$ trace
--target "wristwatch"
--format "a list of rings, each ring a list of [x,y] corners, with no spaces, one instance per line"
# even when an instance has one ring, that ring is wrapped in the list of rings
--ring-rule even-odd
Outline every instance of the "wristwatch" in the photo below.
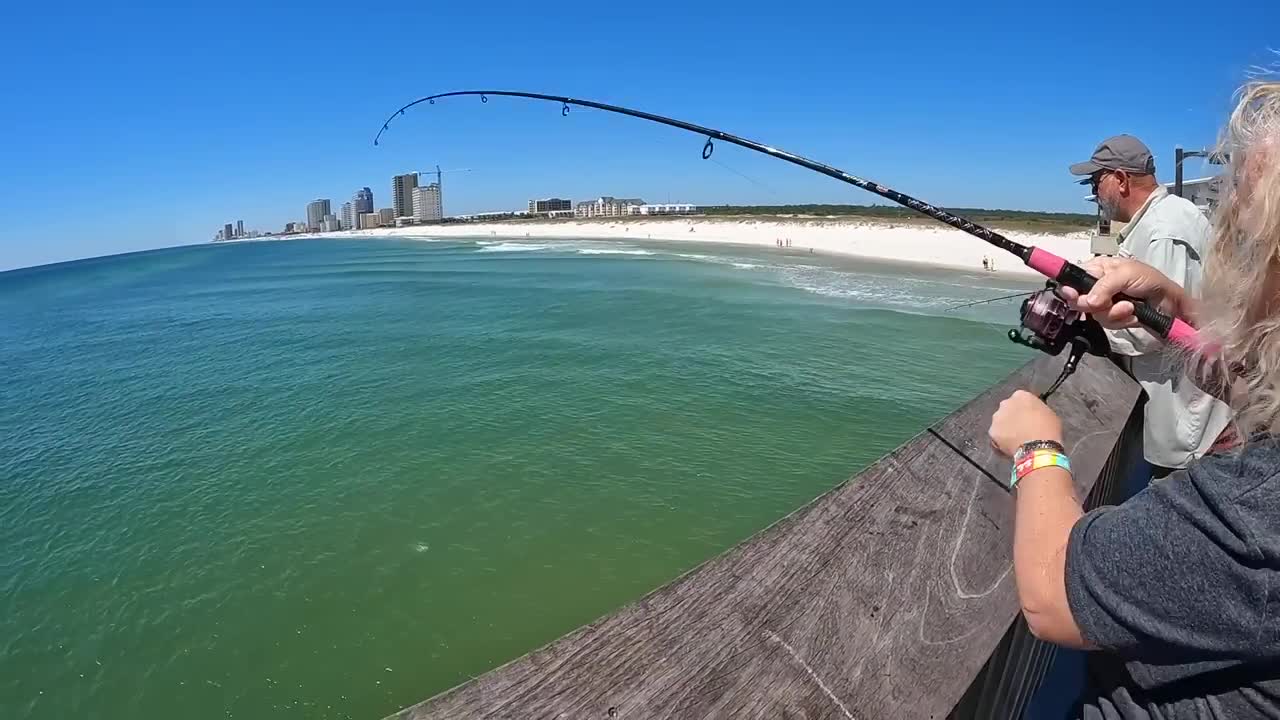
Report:
[[[1029,454],[1037,450],[1051,450],[1061,454],[1066,455],[1066,451],[1062,444],[1058,442],[1050,440],[1034,440],[1021,444],[1015,452],[1012,459],[1015,466],[1025,458]]]

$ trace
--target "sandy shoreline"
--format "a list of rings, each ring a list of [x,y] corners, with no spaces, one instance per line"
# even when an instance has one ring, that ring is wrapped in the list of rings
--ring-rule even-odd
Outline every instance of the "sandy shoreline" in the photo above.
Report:
[[[677,219],[551,222],[485,223],[374,229],[295,237],[353,238],[358,237],[507,238],[573,239],[690,242],[776,247],[779,239],[791,241],[790,251],[810,249],[817,253],[970,271],[983,269],[983,258],[993,258],[998,275],[1036,276],[1035,272],[1021,264],[1018,260],[965,233],[941,226],[819,219],[722,220],[699,217]],[[1035,234],[1010,231],[1002,234],[1017,242],[1036,245],[1075,262],[1091,257],[1089,233],[1083,231],[1066,234]]]

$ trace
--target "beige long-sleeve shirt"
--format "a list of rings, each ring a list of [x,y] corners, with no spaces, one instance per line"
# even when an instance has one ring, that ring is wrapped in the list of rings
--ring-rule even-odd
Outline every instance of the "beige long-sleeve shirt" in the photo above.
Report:
[[[1201,390],[1186,376],[1174,350],[1145,330],[1136,328],[1108,332],[1113,352],[1131,357],[1131,370],[1148,395],[1144,420],[1144,455],[1148,462],[1165,467],[1181,468],[1203,455],[1230,421],[1231,412],[1226,404]],[[1187,290],[1193,296],[1199,296],[1202,274],[1202,260],[1210,235],[1210,224],[1197,207],[1186,199],[1169,194],[1163,187],[1158,187],[1119,235],[1119,256],[1134,258],[1153,266]]]

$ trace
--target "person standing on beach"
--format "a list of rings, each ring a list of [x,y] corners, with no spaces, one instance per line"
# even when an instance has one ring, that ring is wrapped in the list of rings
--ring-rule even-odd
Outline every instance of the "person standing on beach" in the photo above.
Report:
[[[1100,142],[1089,160],[1069,166],[1070,174],[1088,176],[1080,183],[1089,185],[1104,216],[1127,225],[1118,233],[1119,256],[1147,263],[1182,287],[1192,298],[1199,295],[1202,272],[1202,260],[1211,230],[1209,221],[1192,202],[1171,194],[1155,180],[1155,160],[1147,146],[1133,135],[1120,134]],[[1107,330],[1112,352],[1130,358],[1130,370],[1148,396],[1144,411],[1144,458],[1151,466],[1148,479],[1158,479],[1204,455],[1230,422],[1230,408],[1189,381],[1172,354],[1166,354],[1161,340],[1142,328]]]

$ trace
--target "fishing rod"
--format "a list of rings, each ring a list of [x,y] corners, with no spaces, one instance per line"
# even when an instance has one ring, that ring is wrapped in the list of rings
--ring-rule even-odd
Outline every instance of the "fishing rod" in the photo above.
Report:
[[[376,147],[392,121],[410,108],[423,103],[434,104],[437,99],[464,96],[479,96],[482,103],[487,103],[490,96],[532,99],[561,103],[561,116],[567,116],[572,106],[595,109],[628,116],[688,131],[707,138],[702,150],[703,159],[709,159],[714,151],[714,140],[719,140],[783,160],[863,189],[974,236],[1019,258],[1025,264],[1052,281],[1086,295],[1098,280],[1075,264],[1044,249],[1019,243],[981,225],[893,189],[798,155],[715,129],[639,110],[587,100],[555,95],[515,91],[485,90],[462,90],[426,96],[404,105],[388,117],[373,140]],[[1200,342],[1194,329],[1182,320],[1164,314],[1146,302],[1120,294],[1115,299],[1131,301],[1137,321],[1157,335],[1190,349],[1199,349]]]

